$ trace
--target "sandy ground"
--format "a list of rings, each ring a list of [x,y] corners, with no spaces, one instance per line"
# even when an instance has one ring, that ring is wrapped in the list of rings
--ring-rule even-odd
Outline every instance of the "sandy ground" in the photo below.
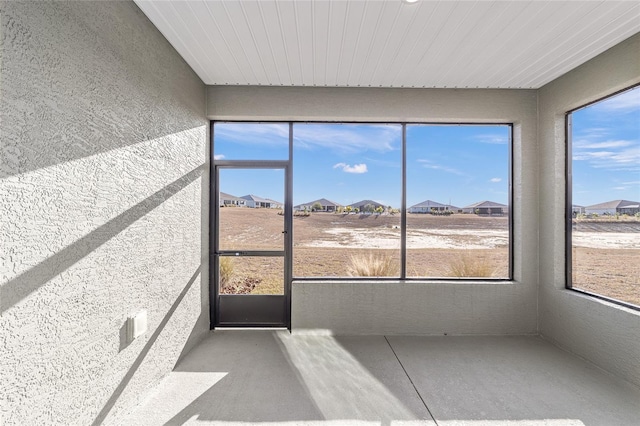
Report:
[[[600,249],[575,247],[572,254],[573,272],[573,287],[631,303],[640,306],[640,249]]]
[[[412,249],[463,249],[467,250],[482,249],[490,249],[508,244],[508,230],[501,231],[495,230],[464,230],[438,229],[409,229],[407,235],[407,248]],[[348,248],[365,246],[372,249],[400,249],[400,234],[399,229],[386,230],[363,228],[331,228],[324,231],[325,235],[331,237],[327,239],[314,240],[307,242],[297,242],[296,247]]]
[[[624,250],[629,249],[640,249],[640,234],[620,233],[581,232],[577,231],[572,234],[573,247],[580,247],[598,249],[620,249]]]
[[[464,258],[475,263],[490,265],[492,277],[508,277],[508,221],[506,217],[481,217],[461,214],[449,216],[411,215],[407,215],[407,274],[411,277],[450,277],[452,266]],[[294,276],[305,277],[346,276],[351,257],[372,252],[383,253],[393,259],[393,275],[400,275],[400,215],[347,215],[328,213],[316,213],[309,216],[294,216]],[[574,287],[640,305],[640,221],[634,222],[580,223],[574,224],[573,239]],[[222,208],[220,221],[222,250],[283,250],[284,218],[275,211],[264,209]],[[235,279],[241,280],[258,275],[265,276],[262,271],[281,268],[282,260],[276,258],[251,261],[237,259]],[[270,274],[274,277],[264,278],[253,293],[281,292],[280,274]]]
[[[574,247],[581,247],[597,249],[640,249],[640,220],[626,219],[615,222],[607,219],[600,221],[573,221],[572,228],[572,238]]]

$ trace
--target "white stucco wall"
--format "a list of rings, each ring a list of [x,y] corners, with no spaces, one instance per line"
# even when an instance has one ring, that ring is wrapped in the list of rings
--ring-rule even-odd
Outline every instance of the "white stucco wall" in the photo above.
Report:
[[[208,329],[207,263],[207,128],[204,85],[132,2],[0,2],[2,26],[0,133],[0,425],[62,424],[67,425],[113,424],[174,366],[176,362]],[[124,337],[126,317],[140,310],[147,310],[149,327],[144,335],[129,344]]]
[[[395,121],[426,122],[514,122],[514,278],[513,282],[471,284],[438,282],[432,283],[294,282],[292,293],[292,326],[295,331],[321,329],[340,334],[522,334],[537,332],[538,235],[537,212],[537,93],[532,90],[316,88],[302,87],[293,88],[208,86],[207,113],[210,119],[255,120],[352,121],[376,122]]]
[[[565,195],[565,133],[564,114],[570,110],[640,82],[640,35],[636,35],[545,86],[539,90],[540,202],[540,333],[564,348],[640,386],[640,312],[628,309],[565,289],[565,219],[564,215]]]

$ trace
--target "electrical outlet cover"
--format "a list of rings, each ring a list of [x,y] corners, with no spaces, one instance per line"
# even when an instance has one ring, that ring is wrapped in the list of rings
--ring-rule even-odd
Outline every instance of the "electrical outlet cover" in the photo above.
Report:
[[[144,334],[147,330],[147,313],[145,309],[137,313],[133,317],[129,317],[127,321],[128,323],[129,341],[133,340]]]

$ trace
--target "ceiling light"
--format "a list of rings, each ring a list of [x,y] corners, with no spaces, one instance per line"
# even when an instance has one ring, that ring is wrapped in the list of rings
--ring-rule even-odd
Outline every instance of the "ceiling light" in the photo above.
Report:
[[[419,0],[402,0],[403,2],[411,4],[415,3]]]

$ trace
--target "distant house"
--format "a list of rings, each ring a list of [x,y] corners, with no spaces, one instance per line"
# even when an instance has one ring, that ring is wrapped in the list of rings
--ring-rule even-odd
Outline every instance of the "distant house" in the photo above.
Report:
[[[319,211],[326,212],[335,212],[339,207],[343,207],[339,204],[323,198],[317,200],[302,204],[294,206],[294,210],[298,210],[299,211],[304,210],[311,211],[314,205],[319,204],[323,207]]]
[[[237,197],[220,191],[219,198],[219,206],[231,206],[246,207],[246,200],[240,197]]]
[[[427,200],[409,207],[408,213],[427,213],[438,212],[451,211],[456,212],[460,210],[459,208],[451,205],[447,205],[430,200]]]
[[[386,206],[378,202],[371,200],[362,200],[362,201],[348,205],[350,207],[355,210],[356,208],[361,212],[367,211],[366,207],[371,206],[372,210],[374,210],[379,207],[385,208]]]
[[[255,208],[270,208],[274,209],[283,207],[283,203],[270,199],[260,197],[250,194],[251,195],[246,195],[239,198],[245,199],[248,207]]]
[[[482,201],[467,206],[462,209],[463,213],[473,213],[481,215],[502,215],[508,213],[508,206],[500,203],[489,201]]]
[[[580,205],[574,205],[576,204],[572,205],[572,212],[573,216],[576,216],[578,214],[584,214],[585,212],[585,207]]]
[[[584,208],[586,214],[610,215],[621,214],[635,215],[640,212],[640,202],[624,200],[616,200],[589,206]]]

